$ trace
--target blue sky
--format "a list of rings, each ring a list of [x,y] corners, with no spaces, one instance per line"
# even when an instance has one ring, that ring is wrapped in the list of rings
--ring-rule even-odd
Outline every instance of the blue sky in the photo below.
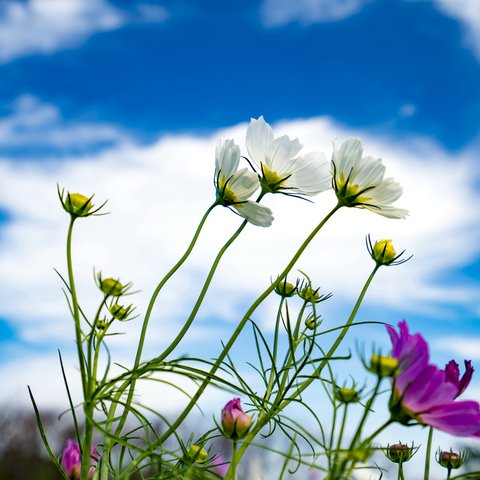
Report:
[[[452,357],[480,359],[479,301],[480,231],[476,206],[479,199],[480,11],[477,0],[314,0],[197,1],[9,0],[0,4],[0,248],[0,354],[5,361],[0,374],[13,378],[12,391],[24,396],[24,385],[33,381],[27,369],[53,368],[57,346],[71,352],[71,327],[52,266],[64,269],[63,248],[66,220],[56,202],[56,181],[73,191],[95,192],[99,201],[109,197],[111,216],[82,223],[78,235],[78,269],[86,304],[94,305],[96,294],[91,279],[92,266],[132,280],[142,291],[138,300],[140,313],[159,275],[178,257],[196,222],[212,200],[214,146],[218,138],[235,138],[241,145],[249,119],[263,114],[277,132],[299,137],[307,151],[321,149],[330,157],[332,139],[363,136],[366,154],[383,157],[388,172],[404,185],[405,197],[398,204],[411,210],[406,222],[380,219],[368,212],[345,212],[315,245],[301,267],[313,271],[311,276],[335,294],[324,315],[333,319],[347,315],[369,267],[369,259],[350,261],[364,254],[363,239],[366,233],[392,238],[416,256],[408,264],[384,272],[364,307],[362,319],[396,322],[404,317],[431,339],[433,356],[441,363]],[[238,315],[278,269],[321,215],[333,199],[326,194],[317,207],[280,199],[271,200],[276,221],[270,230],[249,228],[218,276],[192,339],[226,338]],[[162,325],[153,326],[149,354],[166,341],[188,308],[182,301],[197,286],[217,249],[239,222],[226,212],[216,212],[191,264],[167,292],[157,313]],[[190,341],[184,349],[215,355],[206,342]],[[116,348],[123,355],[135,342],[122,338]],[[41,400],[55,404],[55,388],[54,384]],[[342,258],[331,258],[335,247],[342,247]],[[386,345],[386,336],[379,332],[377,341]],[[262,322],[269,326],[267,305]],[[130,335],[134,338],[136,325],[129,325]],[[473,394],[480,398],[478,379]],[[237,278],[246,279],[239,291]],[[367,331],[359,337],[371,341]]]

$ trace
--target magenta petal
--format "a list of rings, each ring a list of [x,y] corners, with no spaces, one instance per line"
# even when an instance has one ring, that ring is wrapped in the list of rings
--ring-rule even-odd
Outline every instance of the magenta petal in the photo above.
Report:
[[[460,436],[477,436],[480,431],[480,408],[478,403],[473,401],[456,401],[434,408],[430,412],[421,414],[420,417],[421,422],[428,425],[450,434]]]
[[[414,412],[421,413],[430,410],[435,407],[452,402],[455,399],[457,391],[455,385],[445,381],[445,372],[430,364],[416,377],[406,391],[402,403],[410,410]]]
[[[460,396],[465,390],[468,386],[471,380],[474,370],[471,364],[471,360],[464,360],[465,368],[466,370],[459,382],[458,391],[458,392],[457,396]]]

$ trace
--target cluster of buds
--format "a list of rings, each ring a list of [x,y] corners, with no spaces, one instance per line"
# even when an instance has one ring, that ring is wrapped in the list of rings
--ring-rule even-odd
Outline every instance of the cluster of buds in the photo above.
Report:
[[[68,439],[62,453],[60,463],[66,475],[72,480],[80,480],[81,474],[81,457],[79,445],[78,443]],[[91,454],[92,462],[91,460],[92,466],[89,468],[87,480],[91,480],[95,472],[95,470],[99,457],[94,446],[92,446]]]
[[[297,280],[296,284],[289,283],[285,277],[274,289],[277,294],[284,298],[288,298],[297,295],[307,303],[319,303],[328,299],[333,295],[331,293],[323,295],[319,293],[320,287],[317,288],[313,288],[310,281],[307,276],[307,281],[305,282]]]
[[[235,441],[242,438],[246,435],[252,424],[252,418],[244,412],[241,406],[240,398],[234,398],[228,402],[222,410],[221,415],[221,422],[224,435],[229,438]]]

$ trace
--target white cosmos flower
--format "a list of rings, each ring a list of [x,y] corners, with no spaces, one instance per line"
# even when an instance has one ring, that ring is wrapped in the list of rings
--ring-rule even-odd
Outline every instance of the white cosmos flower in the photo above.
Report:
[[[334,142],[332,159],[333,177],[333,185],[338,199],[344,206],[365,208],[389,218],[405,218],[408,214],[407,210],[391,206],[402,194],[402,187],[391,178],[384,178],[385,168],[381,160],[370,157],[362,157],[363,152],[362,141],[358,138],[352,138],[342,143],[340,147]]]
[[[272,213],[270,209],[255,202],[248,200],[260,186],[258,175],[245,168],[238,170],[240,158],[240,148],[231,140],[227,140],[223,142],[219,140],[216,147],[215,176],[215,183],[218,203],[224,206],[233,208],[243,217],[252,224],[259,226],[270,226],[273,220]]]
[[[302,156],[297,156],[302,147],[298,139],[291,140],[287,135],[274,139],[273,130],[261,115],[257,120],[252,118],[246,134],[246,145],[250,158],[260,169],[262,174],[261,183],[263,193],[271,192],[276,193],[282,193],[297,196],[309,196],[317,194],[330,188],[331,178],[327,162],[324,154],[317,152],[308,153]]]

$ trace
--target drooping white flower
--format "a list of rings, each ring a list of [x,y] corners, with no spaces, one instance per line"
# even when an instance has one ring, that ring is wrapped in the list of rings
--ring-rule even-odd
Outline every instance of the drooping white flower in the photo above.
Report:
[[[308,153],[302,156],[297,156],[302,147],[298,139],[291,140],[287,135],[274,139],[273,130],[261,115],[257,120],[252,118],[246,134],[246,145],[250,158],[261,170],[261,178],[262,192],[282,193],[295,196],[310,196],[315,195],[330,188],[331,178],[328,167],[328,163],[323,153],[315,152]]]
[[[243,217],[252,224],[259,226],[270,226],[273,220],[272,213],[270,209],[258,203],[248,200],[260,187],[258,175],[245,168],[238,170],[240,158],[240,148],[231,140],[227,140],[223,142],[219,140],[216,147],[215,178],[215,184],[218,203],[226,207],[232,207]]]
[[[352,138],[342,143],[340,147],[334,142],[332,159],[333,179],[333,186],[338,199],[344,206],[365,208],[389,218],[405,218],[408,214],[407,210],[394,207],[390,205],[402,195],[402,187],[391,178],[384,178],[385,172],[385,167],[380,159],[376,159],[372,157],[362,157],[363,152],[362,141],[358,138]]]

